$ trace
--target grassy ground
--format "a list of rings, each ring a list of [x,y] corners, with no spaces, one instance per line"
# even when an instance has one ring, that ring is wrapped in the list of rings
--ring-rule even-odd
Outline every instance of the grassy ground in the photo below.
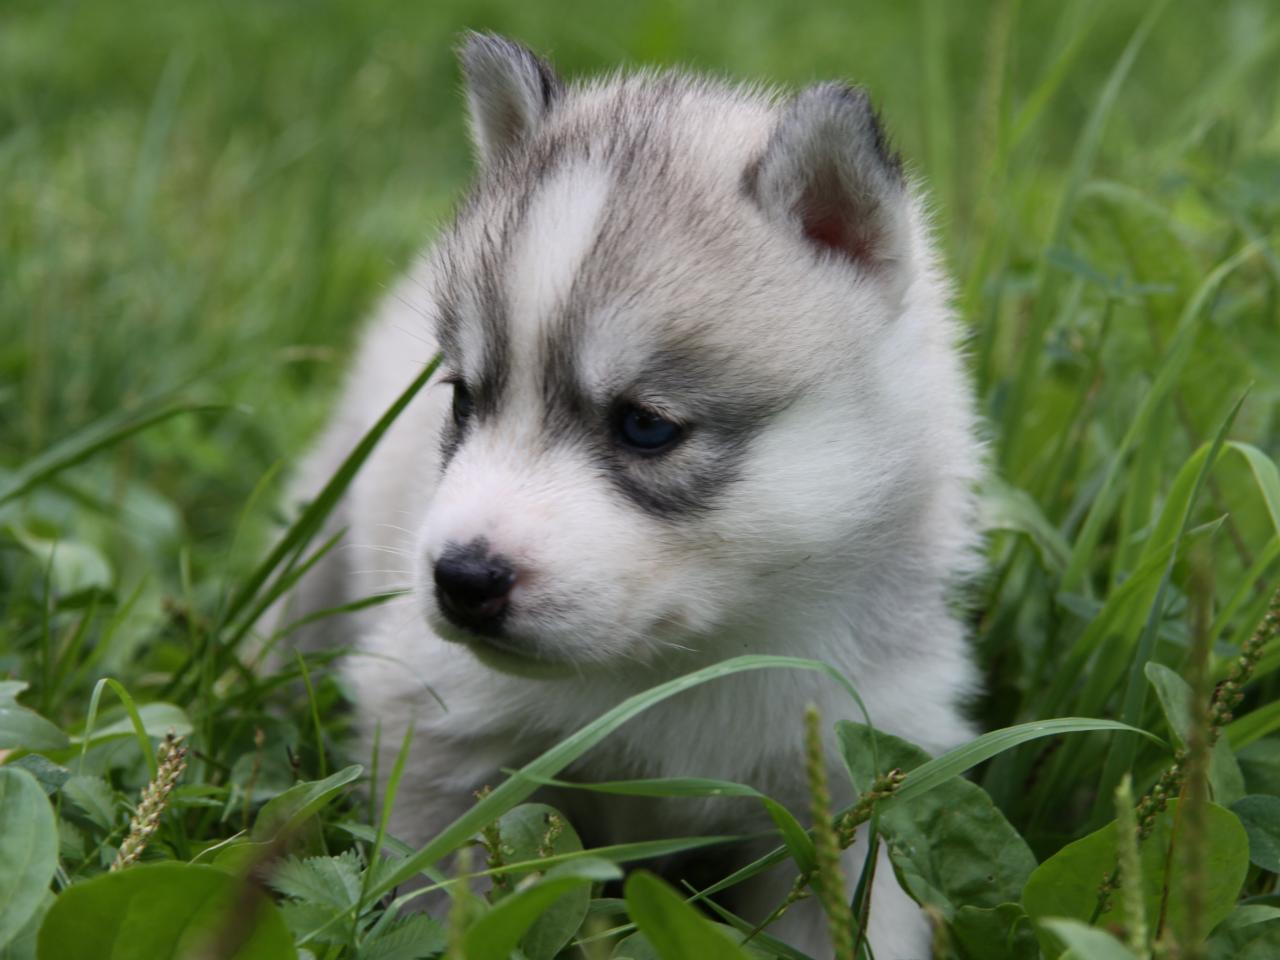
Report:
[[[1117,717],[1167,738],[1183,691],[1148,660],[1207,688],[1227,675],[1280,579],[1280,86],[1280,18],[1267,0],[1149,3],[704,4],[273,2],[255,4],[12,0],[0,9],[0,676],[30,683],[20,702],[73,736],[123,717],[114,678],[153,734],[182,714],[191,724],[189,768],[149,856],[186,860],[262,817],[258,806],[293,783],[328,776],[346,755],[339,692],[324,657],[308,665],[314,698],[300,702],[282,681],[239,672],[227,642],[248,628],[252,576],[281,521],[270,507],[281,477],[323,418],[361,316],[445,216],[469,173],[451,44],[462,27],[501,29],[552,55],[566,75],[635,63],[675,63],[792,85],[839,75],[869,86],[912,167],[931,187],[1000,476],[988,492],[991,574],[978,590],[974,639],[989,680],[978,713],[988,728],[1057,716]],[[1172,760],[1168,747],[1094,734],[1022,745],[979,768],[978,779],[1039,861],[1112,818],[1111,790],[1127,771],[1141,794]],[[9,694],[0,696],[0,750],[39,773],[24,749],[50,758],[40,771],[63,824],[56,890],[100,872],[120,844],[137,790],[150,776],[141,737],[71,744],[36,736]],[[1224,728],[1207,777],[1221,806],[1260,796],[1243,808],[1252,864],[1223,902],[1275,907],[1275,823],[1280,822],[1280,645],[1270,640],[1231,720],[1186,722],[1195,774],[1198,741]],[[365,858],[378,812],[348,799],[326,809],[317,841],[336,854],[361,838]],[[1036,956],[1019,916],[1000,919],[1026,952],[973,952],[957,910],[996,909],[998,903],[946,901],[951,956]],[[317,956],[375,956],[377,908],[343,940],[311,942]],[[1199,920],[1175,934],[1187,945],[1222,916],[1210,890]],[[1261,959],[1280,939],[1270,914],[1252,925]],[[1213,807],[1200,834],[1221,842]]]

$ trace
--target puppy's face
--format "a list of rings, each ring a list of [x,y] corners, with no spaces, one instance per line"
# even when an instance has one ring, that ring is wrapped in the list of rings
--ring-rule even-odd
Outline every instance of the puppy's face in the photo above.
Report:
[[[706,123],[673,112],[659,137],[622,127],[593,131],[601,118],[584,107],[575,118],[562,103],[560,130],[553,121],[497,159],[437,253],[436,318],[446,373],[437,389],[452,391],[451,409],[442,430],[442,476],[416,545],[422,601],[432,628],[504,666],[569,666],[653,660],[674,649],[730,653],[733,628],[812,590],[824,591],[853,534],[877,524],[898,472],[873,356],[893,315],[898,266],[858,262],[830,246],[831,223],[820,234],[778,221],[770,207],[770,124],[753,115],[737,118],[736,141],[708,158],[697,150]]]

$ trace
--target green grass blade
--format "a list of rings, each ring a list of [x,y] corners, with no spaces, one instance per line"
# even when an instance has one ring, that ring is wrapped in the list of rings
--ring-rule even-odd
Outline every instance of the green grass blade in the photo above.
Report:
[[[382,416],[365,434],[328,482],[302,512],[279,542],[232,596],[222,617],[223,623],[234,621],[256,596],[268,579],[288,556],[311,540],[348,488],[357,473],[389,428],[435,373],[441,359],[437,354],[402,392]]]
[[[1280,558],[1280,534],[1269,540],[1252,565],[1240,579],[1235,589],[1219,611],[1210,628],[1209,636],[1215,638],[1223,636],[1240,611],[1255,594],[1258,585],[1265,582],[1273,567]],[[1263,605],[1268,601],[1264,595],[1260,600]],[[1251,624],[1244,629],[1252,629]]]
[[[414,725],[408,724],[406,729],[383,795],[382,807],[375,836],[367,859],[371,865],[377,864],[384,846],[391,817],[413,738]],[[368,892],[375,870],[371,868],[365,871],[355,913],[357,921],[368,901]],[[375,751],[374,757],[375,767],[374,782],[370,792],[376,788],[376,763],[377,755]]]
[[[225,406],[180,402],[143,412],[114,413],[89,425],[28,462],[8,477],[0,488],[0,506],[19,497],[67,469],[88,459],[97,453],[114,446],[131,436],[178,416],[193,413],[226,410]]]
[[[1095,162],[1105,129],[1120,93],[1136,59],[1168,0],[1153,4],[1134,32],[1107,79],[1076,142],[1065,183],[1054,212],[1048,240],[1038,266],[1035,287],[1038,291],[1026,343],[1022,347],[1022,361],[1006,402],[1003,424],[1006,441],[1001,462],[1007,467],[1020,451],[1018,441],[1027,434],[1017,429],[1017,421],[1025,412],[1042,361],[1042,344],[1048,329],[1056,296],[1052,295],[1053,277],[1048,261],[1048,252],[1064,247],[1076,199]]]
[[[594,782],[575,782],[546,777],[533,777],[518,771],[509,771],[511,775],[523,777],[541,785],[588,792],[628,796],[655,797],[742,797],[759,798],[765,795],[749,785],[717,779],[689,777],[663,778]]]
[[[1058,659],[1055,676],[1048,690],[1040,699],[1044,712],[1055,713],[1064,710],[1071,691],[1084,678],[1084,689],[1075,702],[1076,712],[1093,713],[1105,693],[1093,693],[1094,673],[1084,671],[1090,658],[1108,639],[1127,634],[1131,624],[1149,604],[1158,586],[1158,580],[1175,548],[1176,544],[1166,544],[1140,564],[1130,577],[1108,594],[1102,608],[1071,647]]]
[[[1247,462],[1262,496],[1276,533],[1280,536],[1280,467],[1262,451],[1251,444],[1231,440],[1226,446],[1240,453]]]
[[[293,587],[342,541],[346,533],[345,527],[331,536],[316,550],[304,560],[299,563],[288,565],[264,593],[258,598],[240,623],[223,643],[224,650],[236,650],[254,626],[272,605]]]
[[[1139,722],[1146,704],[1147,683],[1145,669],[1152,656],[1176,557],[1176,552],[1169,558],[1135,654],[1131,660],[1129,677],[1121,709],[1121,720],[1131,724]],[[1208,450],[1193,456],[1192,461],[1201,458],[1191,490],[1184,496],[1171,496],[1171,503],[1176,509],[1164,511],[1156,529],[1156,537],[1166,536],[1175,518],[1178,526],[1173,538],[1175,542],[1181,541],[1187,530],[1196,504],[1210,472],[1217,461],[1228,432],[1247,396],[1247,392],[1240,396],[1220,425]],[[1094,820],[1105,822],[1111,818],[1112,796],[1124,772],[1131,770],[1136,754],[1136,745],[1129,739],[1116,738],[1111,744],[1100,783]],[[1175,480],[1175,491],[1180,485]]]
[[[604,859],[614,863],[643,862],[713,847],[741,843],[755,838],[749,835],[711,835],[624,843],[573,851],[534,859],[517,861],[465,874],[446,877],[435,871],[423,871],[433,882],[397,898],[396,903],[402,906],[437,889],[451,892],[456,885],[496,876],[545,870],[556,865],[584,858]],[[347,822],[336,825],[356,838],[372,842],[377,833],[372,828]],[[384,841],[384,849],[406,855],[413,854],[413,848],[388,835]]]
[[[770,956],[775,956],[780,960],[813,960],[809,956],[794,948],[761,931],[757,932],[757,924],[749,923],[712,899],[700,901],[704,907],[719,917],[722,921],[738,930],[747,938],[742,942],[766,950]]]
[[[761,801],[779,829],[790,853],[803,870],[812,869],[816,862],[813,842],[794,816],[780,803],[751,786],[735,782],[704,778],[680,777],[585,783],[579,783],[548,778],[536,778],[539,785],[606,794],[649,797],[731,797],[752,798]],[[520,771],[513,771],[512,776],[520,776]]]
[[[87,752],[93,740],[93,733],[102,693],[104,689],[110,689],[119,698],[130,720],[152,780],[156,778],[158,770],[157,758],[149,736],[133,698],[119,681],[109,678],[103,678],[96,683],[91,696],[85,728],[81,738],[80,762],[83,768],[87,756]]]
[[[407,596],[409,591],[397,590],[383,593],[373,594],[355,601],[321,609],[292,621],[275,632],[269,642],[273,643],[313,623],[336,616],[372,608]]]
[[[657,704],[686,690],[723,677],[751,670],[784,668],[821,672],[835,680],[856,698],[856,692],[845,678],[828,665],[817,661],[781,656],[754,655],[735,658],[693,672],[631,697],[522,768],[519,776],[510,778],[458,818],[435,838],[382,879],[369,893],[373,900],[454,850],[483,827],[532,794],[537,788],[536,778],[553,776],[630,719]]]
[[[1143,435],[1153,414],[1166,399],[1192,352],[1200,316],[1226,278],[1255,253],[1255,244],[1249,244],[1219,265],[1203,282],[1189,301],[1180,318],[1158,374],[1137,410],[1127,431],[1108,465],[1101,488],[1094,499],[1073,547],[1072,554],[1062,581],[1062,590],[1075,593],[1080,590],[1106,523],[1110,516],[1119,492],[1119,477],[1128,454]]]
[[[1280,699],[1259,707],[1227,725],[1225,731],[1233,750],[1239,750],[1251,743],[1261,739],[1280,729]]]
[[[918,767],[908,774],[900,789],[879,805],[882,812],[896,804],[907,802],[933,789],[942,783],[1007,750],[1033,740],[1070,733],[1109,731],[1133,733],[1164,746],[1164,741],[1144,729],[1122,722],[1104,719],[1072,717],[1030,722],[990,732]]]
[[[324,734],[318,704],[308,668],[300,651],[294,650],[295,658],[307,697],[307,704],[316,742],[317,765],[320,779],[324,779],[328,776]]]

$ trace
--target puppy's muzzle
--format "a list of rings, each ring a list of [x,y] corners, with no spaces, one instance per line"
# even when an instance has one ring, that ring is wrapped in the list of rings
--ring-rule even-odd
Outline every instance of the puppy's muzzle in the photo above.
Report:
[[[509,605],[510,593],[517,579],[515,568],[505,557],[490,552],[487,542],[481,539],[466,545],[450,544],[434,564],[434,579],[438,603],[445,616],[456,625],[481,634],[496,634]]]

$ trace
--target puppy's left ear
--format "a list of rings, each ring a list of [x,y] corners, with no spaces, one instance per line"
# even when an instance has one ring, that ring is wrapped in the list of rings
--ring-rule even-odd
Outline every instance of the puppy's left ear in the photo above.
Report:
[[[458,54],[465,85],[472,138],[482,164],[489,167],[524,139],[539,125],[561,94],[563,86],[554,69],[522,45],[493,34],[468,33],[463,38]]]
[[[899,159],[889,146],[866,91],[838,83],[824,83],[803,91],[784,108],[760,160],[746,171],[744,185],[767,215],[799,233],[815,249],[837,255],[870,272],[884,273],[905,262],[910,245],[908,197]]]

